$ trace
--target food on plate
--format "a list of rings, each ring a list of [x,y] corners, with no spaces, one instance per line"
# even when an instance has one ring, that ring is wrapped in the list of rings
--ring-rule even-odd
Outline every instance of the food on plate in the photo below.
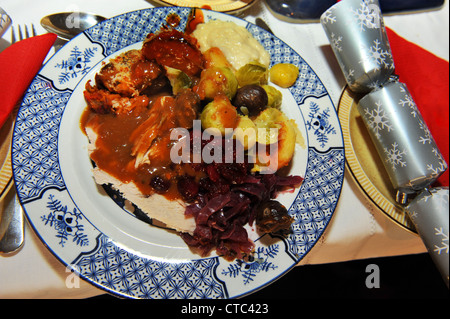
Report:
[[[245,27],[240,26],[233,22],[215,20],[207,23],[199,24],[192,34],[198,41],[202,52],[206,51],[213,47],[218,48],[222,51],[236,71],[245,65],[252,62],[257,62],[268,68],[270,63],[270,55],[264,48],[252,35]]]
[[[238,116],[237,112],[236,107],[232,105],[230,101],[226,96],[222,95],[217,95],[212,102],[208,103],[204,108],[201,114],[201,124],[204,129],[209,129],[213,128],[219,130],[222,135],[225,135],[225,129],[230,128],[234,129],[238,121]]]
[[[270,78],[271,82],[283,88],[289,88],[294,84],[298,77],[299,71],[298,67],[292,64],[286,63],[280,63],[272,66],[269,72],[270,74]]]
[[[257,132],[257,128],[253,120],[246,115],[242,116],[239,116],[238,121],[236,127],[236,131],[235,138],[241,143],[245,150],[252,149],[255,145],[257,141],[256,132]]]
[[[233,104],[242,114],[252,116],[256,116],[265,109],[268,105],[268,96],[264,88],[258,85],[253,84],[240,87],[237,91],[235,95],[233,100]]]
[[[282,94],[279,90],[274,87],[270,85],[262,85],[262,88],[266,91],[268,98],[268,100],[267,107],[278,108],[280,108],[282,104],[282,100],[283,98]]]
[[[277,169],[280,169],[286,166],[290,163],[295,151],[295,144],[303,144],[301,134],[299,133],[295,123],[292,119],[287,118],[287,116],[279,110],[274,108],[268,108],[260,113],[254,121],[255,124],[258,129],[257,142],[263,144],[269,144],[278,143],[277,151],[269,155],[272,160],[276,156],[277,165]],[[254,169],[256,172],[266,165],[256,162]],[[276,131],[272,129],[276,127]]]
[[[261,85],[267,84],[269,74],[268,73],[268,68],[265,66],[257,62],[251,62],[239,68],[236,72],[236,77],[238,82],[241,87],[254,84]]]
[[[166,72],[166,76],[169,81],[172,88],[172,91],[174,95],[176,95],[184,89],[190,88],[192,85],[192,80],[187,74],[180,70],[165,66],[164,68]]]
[[[256,219],[259,230],[264,233],[269,233],[274,232],[281,231],[285,230],[287,225],[289,225],[293,222],[292,218],[288,213],[286,208],[281,204],[277,201],[270,200],[263,203],[257,207],[257,211],[258,210]]]
[[[224,54],[220,49],[216,47],[212,47],[204,52],[203,53],[206,63],[205,67],[207,68],[214,67],[225,67],[231,69],[233,68],[231,64],[227,59]]]
[[[147,59],[151,61],[153,60],[162,65],[181,70],[189,76],[196,76],[203,70],[205,62],[204,58],[198,48],[196,39],[186,34],[176,30],[172,29],[154,34],[150,34],[144,42],[142,48],[142,53]]]
[[[95,76],[95,85],[104,90],[97,90],[88,83],[84,94],[87,102],[90,107],[100,113],[107,113],[111,111],[115,113],[125,113],[137,107],[145,107],[149,104],[148,96],[158,92],[167,84],[166,79],[163,75],[163,70],[157,63],[145,59],[139,50],[130,50],[112,60],[102,68],[100,72]]]
[[[279,193],[299,186],[303,179],[299,176],[286,176],[276,172],[289,164],[302,137],[294,122],[281,111],[282,94],[269,84],[267,73],[270,57],[260,44],[243,28],[229,22],[214,21],[200,24],[189,34],[166,27],[154,34],[149,34],[140,48],[120,53],[102,65],[94,80],[86,83],[84,94],[87,106],[81,119],[81,126],[89,140],[89,155],[94,164],[93,175],[97,185],[110,185],[150,217],[177,231],[189,247],[204,257],[214,250],[226,259],[242,258],[251,253],[254,246],[248,235],[247,226],[253,227],[261,233],[288,231],[293,220],[276,198]],[[226,27],[233,27],[221,36],[220,47],[208,36]],[[251,152],[258,147],[270,161],[263,162]],[[272,172],[263,170],[273,163],[277,164]],[[236,44],[244,39],[247,43],[244,49]],[[213,128],[218,134],[209,134]]]
[[[213,100],[216,96],[220,95],[224,95],[230,99],[235,95],[238,87],[238,83],[234,74],[229,68],[225,67],[209,67],[202,71],[199,84],[196,86],[195,91],[202,99]]]

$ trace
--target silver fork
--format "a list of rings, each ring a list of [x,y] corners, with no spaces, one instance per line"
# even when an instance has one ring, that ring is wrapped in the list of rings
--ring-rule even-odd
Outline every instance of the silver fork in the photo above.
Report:
[[[14,43],[30,37],[35,36],[37,35],[36,30],[33,23],[30,27],[31,29],[31,35],[27,25],[24,25],[24,31],[22,31],[22,29],[20,25],[18,25],[18,40],[17,40],[14,28],[14,26],[11,27],[11,43]]]
[[[24,217],[23,210],[17,196],[14,185],[12,185],[9,191],[0,203],[0,253],[8,254],[16,251],[21,248],[24,242]],[[13,26],[12,28],[11,33],[11,44],[33,36],[37,35],[34,25],[31,23],[30,30],[26,24],[23,31],[20,25],[18,27],[18,40]]]

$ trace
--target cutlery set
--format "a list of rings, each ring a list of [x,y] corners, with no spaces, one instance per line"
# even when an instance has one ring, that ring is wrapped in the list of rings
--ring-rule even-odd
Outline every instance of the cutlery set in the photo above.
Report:
[[[21,248],[24,242],[24,219],[23,210],[17,197],[14,185],[12,185],[6,193],[0,202],[0,253],[9,254],[16,252]],[[59,38],[66,42],[85,30],[86,29],[106,19],[103,17],[86,13],[57,13],[42,18],[41,22],[41,26],[49,32],[57,34]],[[11,45],[17,42],[37,35],[36,27],[32,24],[30,25],[18,25],[17,29],[11,25]],[[3,10],[0,10],[1,16],[2,30],[5,30],[10,25],[11,21],[9,17]],[[7,172],[11,174],[11,184],[13,184],[12,177],[12,172]],[[54,47],[58,50],[61,46],[56,47],[56,43]]]
[[[22,207],[17,197],[14,185],[8,185],[5,189],[7,192],[0,202],[0,253],[7,254],[13,253],[20,249],[24,242],[24,216]],[[12,44],[37,35],[34,25],[30,25],[18,26],[17,35],[14,26],[11,27],[11,44]],[[5,169],[8,170],[8,175],[11,175],[10,184],[13,184],[12,172],[10,172],[10,162]],[[10,134],[4,144],[10,144]]]

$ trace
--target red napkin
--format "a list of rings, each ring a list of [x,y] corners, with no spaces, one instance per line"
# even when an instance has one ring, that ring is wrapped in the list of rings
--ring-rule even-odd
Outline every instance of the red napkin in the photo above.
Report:
[[[19,101],[35,76],[40,69],[45,58],[56,39],[56,34],[50,33],[22,40],[10,46],[0,53],[0,127],[2,126],[15,106]]]
[[[396,75],[399,75],[399,81],[405,83],[433,136],[446,162],[449,163],[449,62],[438,57],[413,43],[406,40],[390,29],[386,28],[395,64]],[[449,186],[449,171],[447,170],[438,180],[434,186]]]

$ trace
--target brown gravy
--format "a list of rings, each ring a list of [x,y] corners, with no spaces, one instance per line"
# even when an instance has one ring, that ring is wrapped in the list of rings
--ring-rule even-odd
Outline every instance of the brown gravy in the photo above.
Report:
[[[95,150],[91,153],[90,157],[100,169],[121,181],[125,183],[134,182],[144,196],[149,196],[156,191],[151,185],[152,179],[156,176],[161,177],[170,183],[169,189],[162,192],[167,199],[176,199],[180,198],[176,185],[176,178],[185,175],[201,178],[203,174],[188,164],[173,164],[170,159],[170,147],[175,141],[170,141],[170,130],[180,124],[177,119],[187,120],[184,107],[172,107],[165,116],[166,119],[157,132],[158,138],[153,145],[156,149],[157,155],[152,157],[151,163],[146,163],[136,166],[136,156],[132,155],[134,146],[133,137],[134,133],[142,127],[151,115],[150,109],[159,103],[157,98],[153,97],[154,101],[148,109],[137,108],[126,114],[117,114],[111,113],[103,114],[97,113],[88,107],[84,111],[80,123],[82,131],[86,132],[86,128],[91,128],[97,135]]]

